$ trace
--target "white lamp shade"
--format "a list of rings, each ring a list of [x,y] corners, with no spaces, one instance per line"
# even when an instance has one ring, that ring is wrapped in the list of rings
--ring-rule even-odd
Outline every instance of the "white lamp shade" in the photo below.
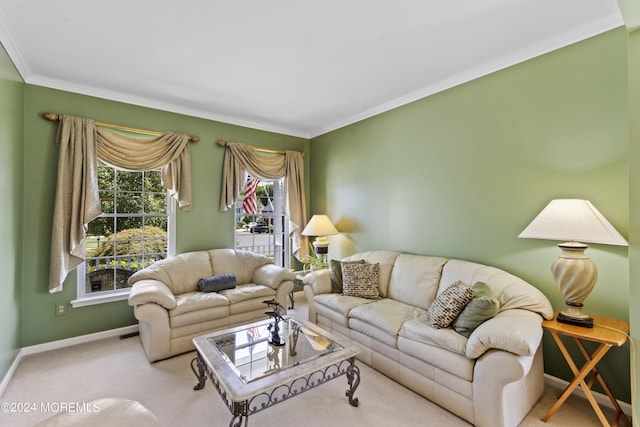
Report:
[[[564,241],[573,241],[624,246],[629,245],[625,239],[588,200],[574,199],[557,199],[551,201],[520,234],[518,238],[529,238]]]
[[[338,231],[330,220],[327,215],[313,215],[313,216],[307,225],[302,232],[302,235],[309,236],[326,236],[338,234]]]

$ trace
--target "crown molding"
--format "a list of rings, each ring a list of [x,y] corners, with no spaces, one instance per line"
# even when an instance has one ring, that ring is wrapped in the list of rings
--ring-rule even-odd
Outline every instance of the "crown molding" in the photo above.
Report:
[[[612,14],[579,27],[575,27],[557,36],[539,42],[528,47],[485,64],[481,64],[471,69],[417,90],[341,121],[311,131],[312,138],[316,137],[380,114],[468,82],[554,51],[625,25],[620,13],[612,13]]]

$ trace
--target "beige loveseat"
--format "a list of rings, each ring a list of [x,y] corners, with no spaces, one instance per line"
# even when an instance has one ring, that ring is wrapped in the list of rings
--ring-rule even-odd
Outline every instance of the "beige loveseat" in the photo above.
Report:
[[[140,336],[144,350],[150,362],[174,356],[194,349],[192,338],[218,329],[268,318],[265,314],[268,308],[263,301],[275,298],[283,307],[287,306],[288,295],[293,290],[295,274],[274,264],[270,258],[249,252],[229,249],[214,249],[206,251],[198,251],[180,254],[158,262],[134,274],[128,281],[132,286],[128,302],[134,309],[134,315],[138,319]],[[235,287],[214,292],[200,292],[198,285],[201,279],[226,276],[234,275]]]
[[[341,261],[364,261],[368,264],[377,264],[380,299],[369,299],[332,292],[331,270],[314,271],[304,278],[304,289],[309,305],[309,320],[331,331],[348,337],[362,349],[358,359],[471,423],[481,427],[516,427],[543,393],[544,388],[541,320],[553,318],[553,310],[547,298],[533,286],[515,276],[497,268],[461,260],[407,254],[391,251],[373,251],[356,254]],[[436,300],[441,303],[448,287],[458,281],[470,286],[483,281],[490,289],[499,312],[463,336],[451,327],[434,329],[429,311]]]

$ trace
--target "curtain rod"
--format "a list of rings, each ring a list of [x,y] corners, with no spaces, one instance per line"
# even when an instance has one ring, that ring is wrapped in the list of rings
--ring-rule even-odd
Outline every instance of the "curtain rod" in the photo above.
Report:
[[[252,146],[248,146],[251,150],[255,151],[260,152],[275,154],[285,154],[286,152],[285,150],[273,149]],[[219,140],[218,139],[217,144],[222,147],[226,147],[226,146],[228,142],[223,140]],[[301,155],[302,153],[303,158],[306,157],[306,153],[302,152]]]
[[[155,136],[160,136],[164,134],[164,132],[130,127],[119,125],[100,122],[94,122],[96,126],[135,133],[148,135]],[[43,114],[44,118],[50,121],[56,121],[59,119],[59,115],[55,113],[48,112]],[[201,139],[195,135],[190,135],[190,141],[197,142]]]

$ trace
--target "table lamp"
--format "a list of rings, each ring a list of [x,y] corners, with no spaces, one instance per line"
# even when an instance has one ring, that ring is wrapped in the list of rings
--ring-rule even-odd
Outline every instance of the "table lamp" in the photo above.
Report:
[[[317,236],[313,243],[314,251],[323,258],[326,267],[326,255],[328,251],[329,242],[326,236],[338,234],[338,231],[330,220],[327,215],[313,215],[309,222],[302,232],[302,235],[309,236]]]
[[[555,282],[565,298],[567,308],[558,314],[557,321],[563,323],[586,327],[593,327],[593,318],[582,312],[583,303],[594,287],[598,276],[596,267],[584,252],[588,247],[584,242],[624,246],[629,244],[620,234],[588,200],[574,199],[557,199],[551,201],[520,234],[518,238],[528,238],[567,241],[558,245],[562,252],[552,265],[551,269]]]

